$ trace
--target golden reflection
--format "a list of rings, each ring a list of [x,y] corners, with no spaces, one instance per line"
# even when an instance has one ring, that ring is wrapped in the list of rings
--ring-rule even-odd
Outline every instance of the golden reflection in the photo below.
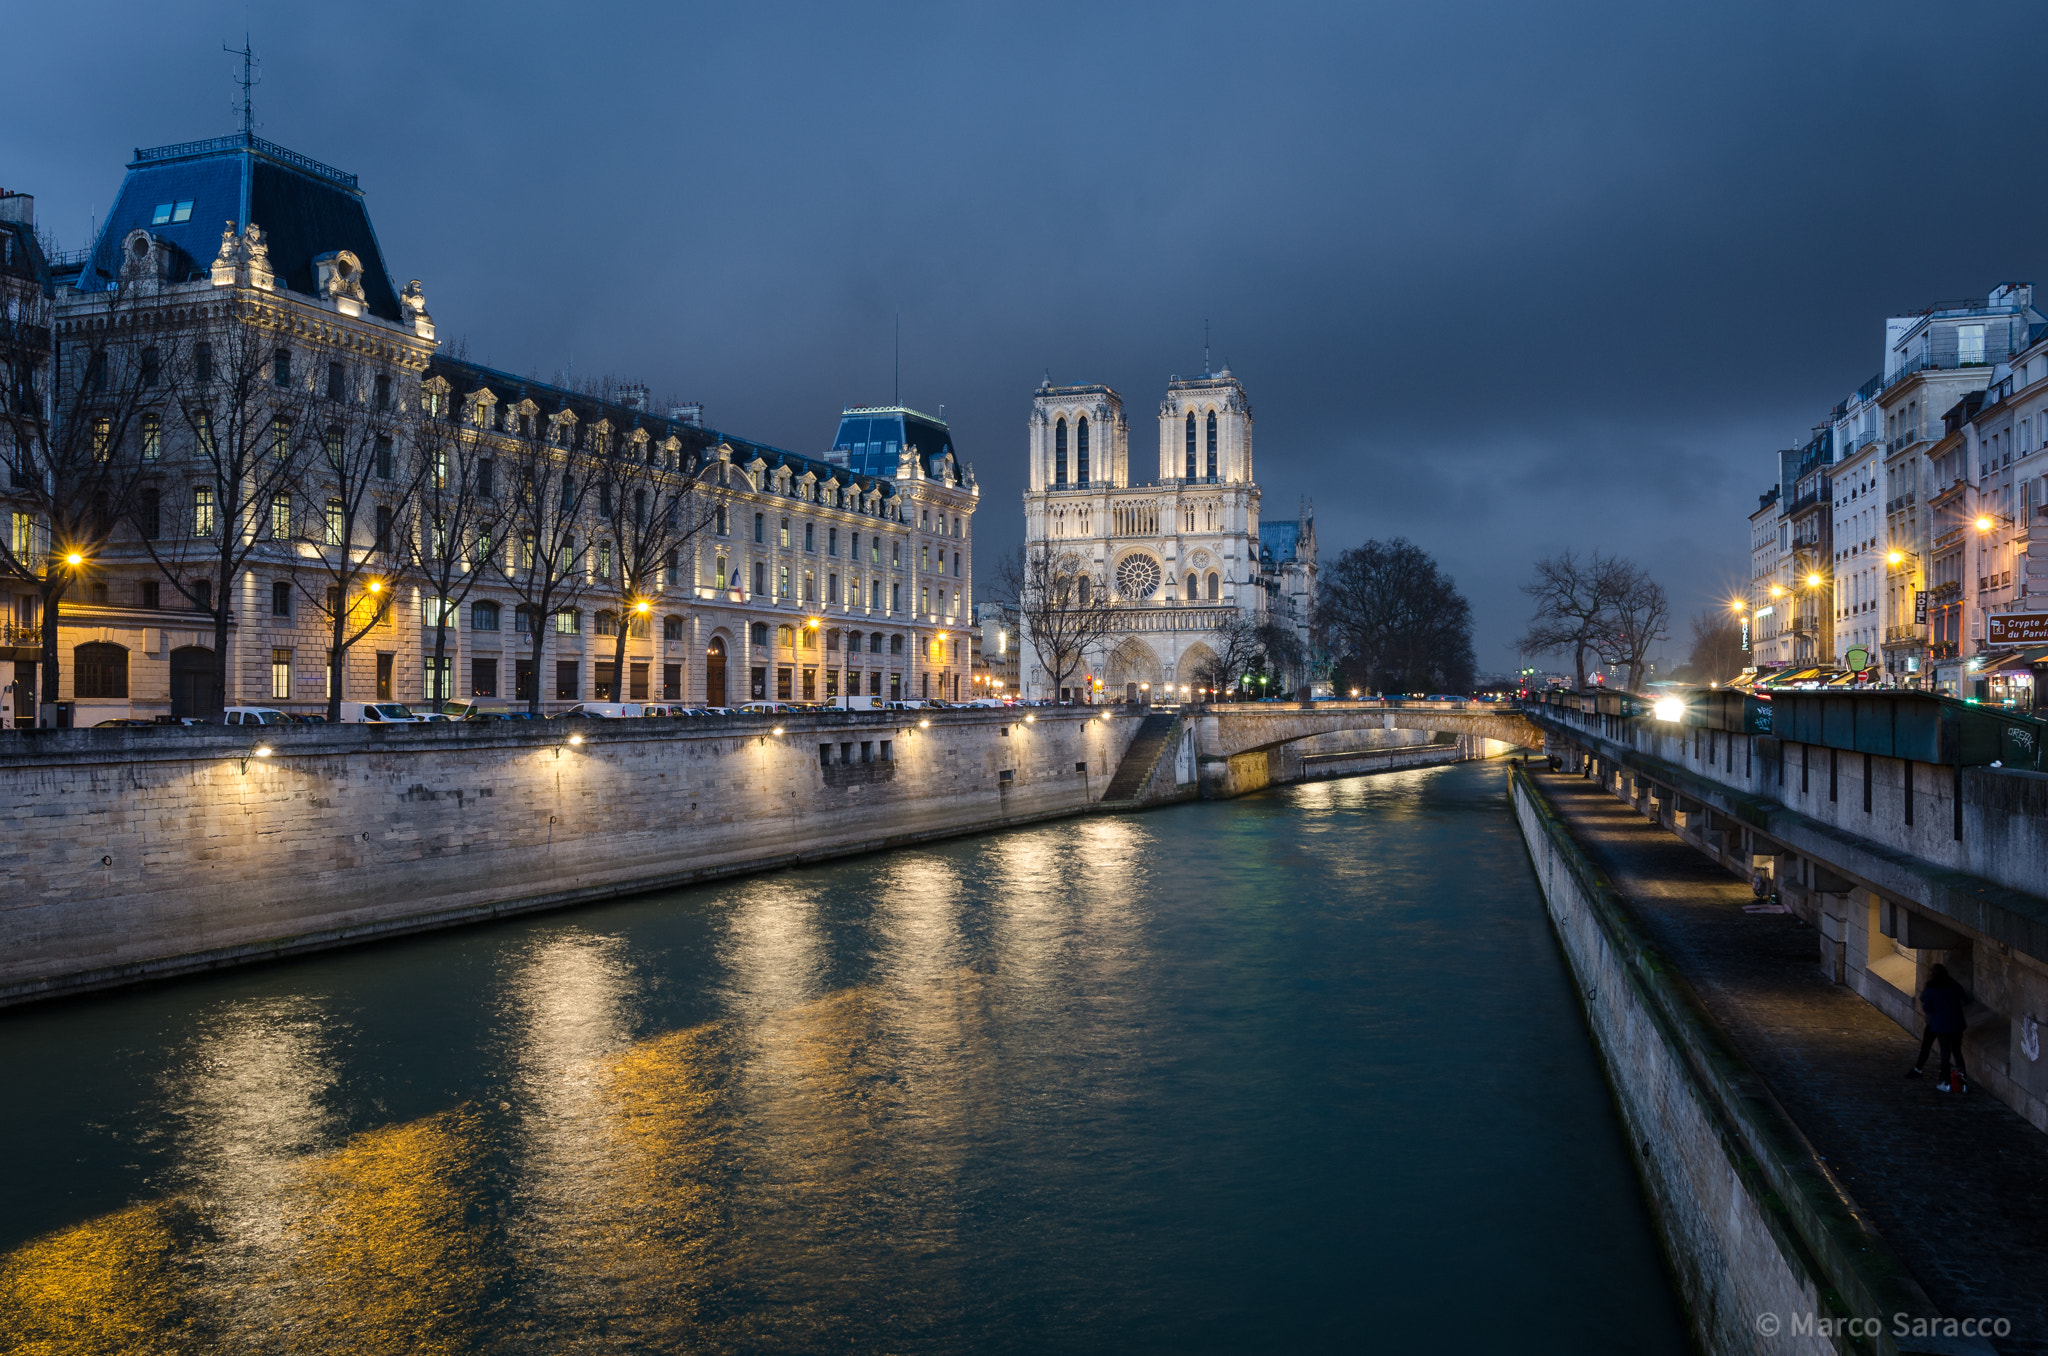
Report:
[[[100,1353],[196,1350],[197,1321],[191,1310],[186,1252],[195,1231],[189,1209],[177,1201],[136,1205],[31,1241],[0,1259],[0,1350],[22,1356],[96,1356]]]
[[[281,1348],[290,1351],[441,1353],[468,1349],[474,1342],[493,1305],[504,1263],[492,1244],[478,1173],[484,1147],[475,1115],[457,1110],[359,1135],[340,1151],[307,1161],[280,1203],[290,1241],[267,1281],[275,1296],[265,1317]]]

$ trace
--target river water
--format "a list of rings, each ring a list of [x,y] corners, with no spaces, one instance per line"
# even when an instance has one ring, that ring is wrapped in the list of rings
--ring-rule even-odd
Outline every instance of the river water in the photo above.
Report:
[[[1080,819],[0,1015],[0,1350],[333,1352],[1350,1350],[1682,1353],[1684,1327],[1606,1090],[1506,805],[1499,763],[1388,773],[1134,815]]]

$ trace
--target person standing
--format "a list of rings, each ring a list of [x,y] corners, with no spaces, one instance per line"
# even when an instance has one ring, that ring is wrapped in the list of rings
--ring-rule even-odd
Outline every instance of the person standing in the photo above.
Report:
[[[1906,1076],[1920,1077],[1931,1049],[1938,1041],[1940,1049],[1940,1066],[1936,1092],[1949,1092],[1951,1062],[1964,1081],[1957,1090],[1966,1090],[1967,1072],[1962,1053],[1961,1040],[1966,1027],[1964,1011],[1971,999],[1967,990],[1950,975],[1945,965],[1937,963],[1931,967],[1928,979],[1918,1001],[1926,1017],[1926,1026],[1917,1060]]]

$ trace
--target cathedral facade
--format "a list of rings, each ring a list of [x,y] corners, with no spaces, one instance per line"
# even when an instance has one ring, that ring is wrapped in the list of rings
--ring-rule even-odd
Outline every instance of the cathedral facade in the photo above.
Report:
[[[1261,490],[1254,477],[1252,409],[1242,383],[1227,369],[1170,381],[1158,415],[1158,462],[1133,466],[1121,395],[1105,385],[1039,386],[1030,416],[1029,479],[1025,496],[1026,550],[1069,557],[1128,611],[1128,619],[1085,664],[1083,679],[1056,693],[1027,639],[1022,649],[1022,688],[1027,697],[1057,699],[1172,699],[1194,696],[1199,676],[1215,656],[1218,628],[1237,618],[1292,627],[1307,652],[1315,594],[1316,546],[1312,514],[1270,523],[1260,522]]]

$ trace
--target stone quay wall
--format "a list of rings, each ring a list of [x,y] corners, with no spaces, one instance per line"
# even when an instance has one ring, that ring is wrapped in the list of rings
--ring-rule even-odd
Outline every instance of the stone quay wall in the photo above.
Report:
[[[178,727],[24,732],[0,743],[0,1004],[16,1003],[1085,812],[1101,796],[1140,722],[1085,707],[1032,711],[853,712],[783,717],[780,736],[761,718],[313,727]]]
[[[1958,1350],[1953,1347],[1898,1347],[1888,1333],[1864,1342],[1784,1330],[1767,1337],[1757,1329],[1761,1314],[1935,1316],[1934,1307],[1894,1253],[1864,1225],[1841,1188],[1763,1083],[1634,924],[1626,907],[1583,853],[1538,789],[1517,770],[1512,783],[1512,806],[1577,987],[1702,1350],[1710,1353]]]

